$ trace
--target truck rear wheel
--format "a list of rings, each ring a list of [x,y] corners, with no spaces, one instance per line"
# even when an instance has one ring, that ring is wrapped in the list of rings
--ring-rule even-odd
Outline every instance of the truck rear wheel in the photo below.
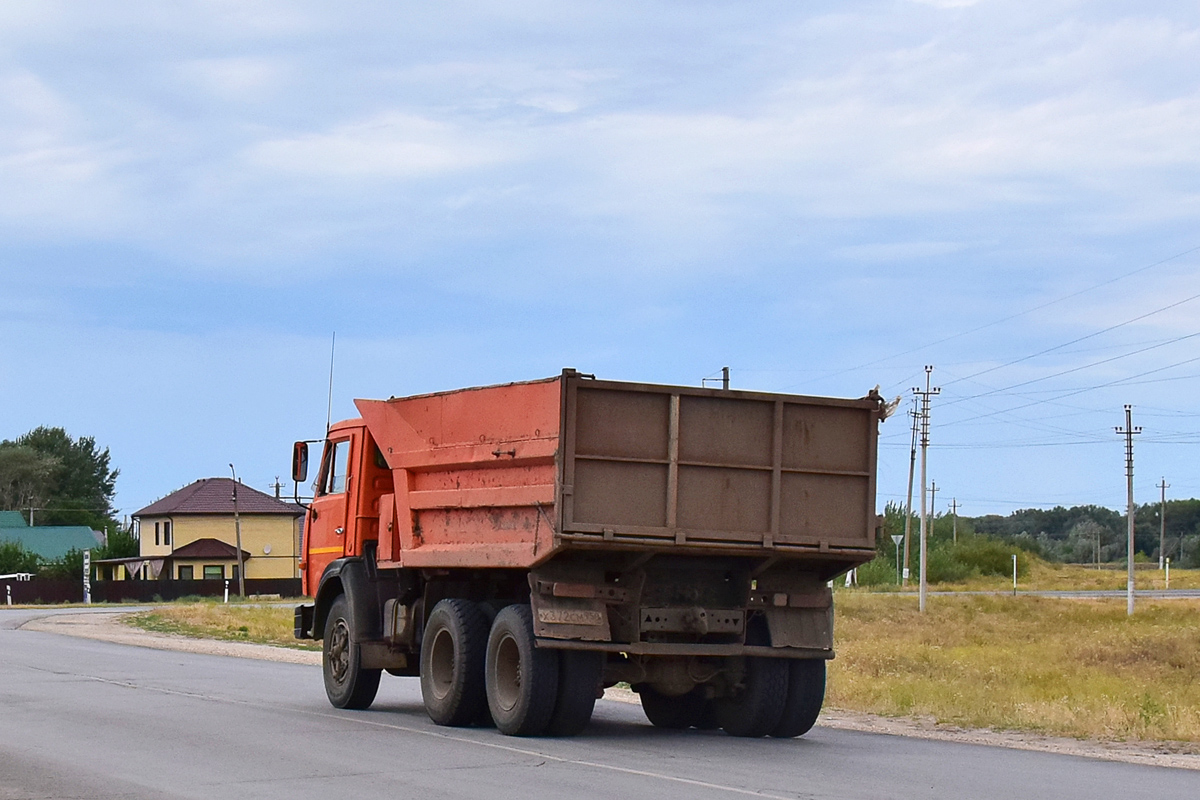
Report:
[[[553,736],[574,736],[584,729],[592,716],[606,656],[599,652],[560,650],[558,684],[556,704],[546,733]]]
[[[348,603],[344,595],[340,595],[333,603],[327,616],[323,634],[322,661],[324,683],[328,698],[335,708],[364,709],[370,706],[377,693],[382,670],[361,668],[361,649],[353,640]]]
[[[708,704],[702,687],[697,687],[685,694],[676,696],[662,694],[650,686],[644,685],[639,692],[642,708],[648,720],[656,727],[684,730],[699,724]]]
[[[814,659],[812,660],[791,660],[788,665],[788,678],[787,695],[782,716],[777,726],[769,734],[774,737],[789,738],[803,735],[811,729],[816,721],[823,703],[826,683],[826,664],[824,660]]]
[[[787,693],[789,673],[786,660],[764,657],[746,657],[744,675],[741,690],[733,696],[714,700],[714,710],[717,720],[725,731],[731,736],[758,738],[772,733],[780,722]]]
[[[420,681],[425,710],[437,725],[461,727],[476,723],[486,712],[486,698],[484,680],[484,661],[488,637],[488,621],[482,610],[473,602],[461,599],[444,599],[435,606],[427,621],[421,649]]]
[[[487,645],[485,667],[485,684],[489,709],[498,729],[506,735],[523,736],[537,736],[546,732],[555,709],[558,691],[559,661],[557,651],[536,648],[530,605],[509,605],[500,611],[493,622]]]

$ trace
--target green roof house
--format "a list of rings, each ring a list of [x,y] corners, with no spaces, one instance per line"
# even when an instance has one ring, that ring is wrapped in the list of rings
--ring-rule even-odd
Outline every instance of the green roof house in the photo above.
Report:
[[[7,528],[19,528],[28,527],[22,514],[18,511],[6,511],[0,511],[0,529]]]
[[[0,511],[0,542],[17,542],[27,551],[34,553],[43,561],[52,561],[61,558],[72,549],[82,550],[95,549],[103,542],[103,535],[85,526],[41,526],[29,527],[19,511]]]

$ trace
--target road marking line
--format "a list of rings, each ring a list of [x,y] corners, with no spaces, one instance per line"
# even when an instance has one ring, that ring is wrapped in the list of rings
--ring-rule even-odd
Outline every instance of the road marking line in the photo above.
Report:
[[[47,669],[45,671],[82,678],[125,688],[138,689],[208,701],[213,701],[279,712],[288,711],[299,714],[388,729],[533,757],[561,763],[649,778],[691,786],[770,800],[795,800],[795,796],[785,796],[666,774],[603,763],[565,757],[495,742],[487,742],[440,732],[419,729],[397,724],[358,718],[349,715],[284,707],[251,701],[241,700],[159,687],[141,685],[131,682],[56,671]]]

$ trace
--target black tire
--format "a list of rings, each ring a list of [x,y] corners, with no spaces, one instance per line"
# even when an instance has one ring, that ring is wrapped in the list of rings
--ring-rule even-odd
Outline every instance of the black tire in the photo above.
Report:
[[[656,727],[682,730],[698,725],[708,703],[702,687],[697,687],[684,695],[672,696],[663,694],[645,684],[641,689],[640,694],[642,708],[648,720]]]
[[[362,669],[360,647],[353,639],[349,611],[349,604],[344,595],[340,595],[333,603],[326,619],[322,644],[322,661],[324,684],[329,700],[334,707],[348,709],[366,709],[371,705],[377,693],[382,669]]]
[[[426,623],[421,650],[420,684],[425,708],[431,719],[438,725],[460,727],[476,724],[485,713],[487,705],[484,681],[484,664],[489,628],[486,616],[474,602],[461,599],[444,599],[435,606]]]
[[[714,713],[722,728],[731,736],[757,738],[770,734],[779,723],[783,712],[789,675],[787,662],[782,659],[763,657],[746,657],[744,678],[741,690],[733,696],[714,700]]]
[[[493,622],[488,640],[485,665],[485,682],[489,711],[498,729],[507,736],[537,736],[546,732],[554,710],[557,697],[559,663],[557,651],[536,648],[530,605],[509,605],[500,611]]]
[[[559,668],[556,704],[546,732],[552,736],[574,736],[581,732],[589,722],[593,712],[606,656],[599,652],[559,650]]]
[[[698,719],[692,726],[699,730],[718,730],[721,726],[716,714],[713,701],[706,700],[703,710]]]
[[[819,715],[824,699],[826,684],[826,661],[818,659],[809,660],[790,660],[789,665],[787,696],[780,721],[770,734],[772,737],[791,738],[803,735],[813,727]]]

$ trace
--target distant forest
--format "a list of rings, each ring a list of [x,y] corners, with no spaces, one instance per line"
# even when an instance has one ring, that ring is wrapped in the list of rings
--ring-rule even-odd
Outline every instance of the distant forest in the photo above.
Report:
[[[1077,506],[1048,509],[1022,509],[1005,516],[957,517],[958,539],[980,534],[1018,546],[1049,561],[1073,563],[1123,562],[1126,556],[1127,526],[1125,514],[1101,506]],[[1200,499],[1167,500],[1164,554],[1175,566],[1200,567]],[[1151,503],[1137,507],[1135,516],[1135,556],[1157,563],[1160,549],[1160,503]],[[947,542],[953,538],[953,517],[948,513],[938,514],[932,527],[931,539],[934,543]],[[886,512],[886,534],[903,532],[904,509],[900,505],[889,503]],[[914,517],[913,532],[917,530]]]

